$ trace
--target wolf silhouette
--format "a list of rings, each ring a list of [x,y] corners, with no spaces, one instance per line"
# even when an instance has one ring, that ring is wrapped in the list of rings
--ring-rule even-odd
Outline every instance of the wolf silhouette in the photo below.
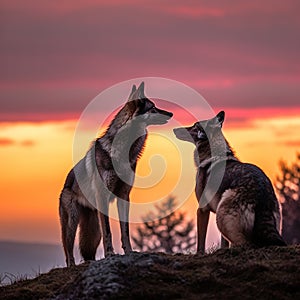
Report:
[[[277,245],[282,246],[286,244],[279,233],[280,223],[280,208],[271,181],[260,168],[252,164],[242,162],[238,159],[222,132],[222,127],[225,116],[225,112],[221,111],[213,118],[196,122],[195,124],[189,127],[175,128],[174,132],[177,138],[181,140],[190,142],[195,145],[194,159],[197,167],[196,184],[195,190],[199,205],[197,212],[197,236],[198,240],[197,249],[198,252],[204,252],[206,235],[210,212],[216,213],[216,220],[218,228],[222,235],[222,239],[221,243],[222,247],[228,246],[228,241],[235,245],[251,245],[262,246]],[[219,187],[208,186],[210,176],[221,178]],[[208,190],[216,188],[214,195],[208,193],[204,194],[205,188]]]
[[[128,221],[130,194],[134,180],[137,162],[142,153],[146,141],[148,125],[161,125],[167,123],[173,113],[157,108],[153,102],[144,95],[144,82],[138,88],[134,85],[127,101],[111,122],[103,136],[96,139],[87,153],[68,174],[60,196],[59,207],[63,247],[65,253],[67,266],[75,265],[73,253],[74,241],[78,225],[80,226],[79,241],[80,252],[84,260],[94,260],[97,248],[101,239],[101,233],[99,221],[100,217],[105,257],[114,253],[108,213],[109,202],[117,198],[117,204],[120,222],[122,247],[125,253],[132,251],[129,234],[129,225]]]

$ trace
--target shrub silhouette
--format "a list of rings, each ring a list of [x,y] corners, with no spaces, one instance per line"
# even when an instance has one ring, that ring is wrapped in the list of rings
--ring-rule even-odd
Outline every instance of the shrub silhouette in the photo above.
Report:
[[[150,212],[142,218],[143,224],[137,227],[136,232],[138,234],[131,236],[136,248],[141,251],[160,252],[170,253],[187,252],[192,251],[196,243],[196,240],[194,228],[194,222],[191,220],[186,220],[186,213],[175,211],[176,205],[175,197],[170,196],[169,198],[164,201],[161,205],[154,207],[156,208],[155,212]]]
[[[290,167],[284,161],[280,161],[280,165],[281,173],[276,179],[275,186],[279,194],[282,205],[282,235],[285,240],[288,244],[300,244],[300,152],[297,156],[297,160]]]

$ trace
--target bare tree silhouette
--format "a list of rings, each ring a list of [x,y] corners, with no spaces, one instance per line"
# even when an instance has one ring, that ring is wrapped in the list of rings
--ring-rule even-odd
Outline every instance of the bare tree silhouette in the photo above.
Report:
[[[281,173],[276,179],[275,185],[280,197],[280,200],[282,204],[282,235],[285,240],[288,244],[300,244],[300,152],[297,156],[297,160],[289,166],[284,161],[280,161],[280,165]]]
[[[163,202],[160,206],[156,206],[156,212],[150,212],[142,218],[143,224],[137,227],[137,234],[132,236],[132,239],[136,247],[141,251],[174,253],[191,251],[196,243],[196,238],[194,228],[194,222],[191,220],[186,220],[186,214],[183,212],[175,212],[176,204],[175,197],[171,196]]]

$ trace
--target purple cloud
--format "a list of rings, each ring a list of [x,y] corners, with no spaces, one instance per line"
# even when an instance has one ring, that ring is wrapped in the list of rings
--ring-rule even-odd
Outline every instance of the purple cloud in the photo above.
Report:
[[[165,77],[181,81],[195,88],[214,106],[237,107],[292,107],[299,106],[300,67],[298,63],[300,48],[299,32],[300,22],[298,15],[300,4],[295,0],[281,1],[273,0],[244,2],[238,1],[216,1],[210,2],[172,1],[172,8],[167,1],[100,1],[89,0],[57,6],[51,1],[13,1],[4,1],[1,8],[0,29],[1,44],[0,81],[1,90],[0,94],[1,114],[4,119],[9,119],[16,115],[27,120],[31,116],[39,119],[43,116],[55,116],[60,119],[67,114],[77,116],[91,99],[104,89],[115,83],[136,77],[147,76],[156,76]]]

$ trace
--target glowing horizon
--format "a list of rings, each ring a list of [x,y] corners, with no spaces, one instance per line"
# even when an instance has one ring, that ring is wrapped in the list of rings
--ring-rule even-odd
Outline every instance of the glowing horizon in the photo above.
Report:
[[[34,123],[0,123],[1,133],[0,138],[0,149],[1,157],[5,157],[2,163],[5,173],[0,177],[1,183],[1,194],[6,201],[2,201],[0,207],[2,213],[0,220],[0,239],[9,239],[27,241],[49,241],[59,243],[60,239],[60,234],[58,214],[58,198],[67,173],[73,164],[72,157],[72,144],[76,121],[71,119],[69,121]],[[225,119],[224,130],[225,136],[236,151],[239,158],[243,161],[254,163],[261,167],[273,182],[279,171],[278,161],[282,159],[288,162],[292,162],[299,147],[299,141],[295,135],[300,129],[300,120],[297,114],[282,117],[277,115],[266,118],[262,117],[252,120],[251,124],[240,127],[230,121],[230,113],[227,114],[228,126]],[[152,132],[160,132],[172,139],[172,131],[169,125],[161,129],[150,129],[150,135],[147,141],[145,150],[138,163],[137,172],[138,176],[146,176],[153,167],[154,174],[159,171],[155,161],[149,166],[149,159],[156,154],[159,148],[163,145],[163,153],[168,153],[165,175],[159,183],[151,189],[146,190],[134,188],[131,193],[131,203],[152,202],[154,198],[167,197],[168,188],[176,182],[179,169],[176,153],[172,145],[163,141],[161,135]],[[193,146],[182,142],[187,154],[184,163],[188,164],[191,175],[185,178],[189,184],[195,180],[195,169],[193,161]],[[189,218],[194,218],[197,206],[195,195],[193,193],[183,204],[181,208],[188,212]],[[180,203],[182,192],[177,194],[172,194]],[[11,142],[5,142],[1,144],[7,137],[11,137]],[[147,211],[138,212],[140,216],[146,215]],[[114,224],[114,231],[118,232],[118,225]],[[82,146],[88,150],[89,144]],[[131,214],[138,213],[132,209]],[[216,237],[209,237],[214,241]],[[215,229],[210,229],[216,234]],[[12,216],[16,216],[12,221]]]

